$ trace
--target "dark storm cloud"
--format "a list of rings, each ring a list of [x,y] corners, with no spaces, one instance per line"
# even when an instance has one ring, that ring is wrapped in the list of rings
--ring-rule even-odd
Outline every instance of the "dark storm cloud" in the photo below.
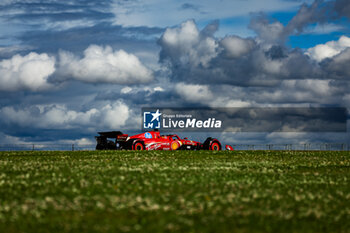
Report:
[[[153,39],[163,31],[163,29],[157,28],[138,27],[132,28],[125,28],[117,25],[113,25],[110,23],[100,23],[96,25],[87,27],[67,29],[63,31],[49,30],[40,30],[28,32],[19,36],[18,39],[35,48],[40,51],[55,53],[60,49],[76,52],[80,52],[91,44],[109,45],[116,47],[123,48],[128,51],[132,51],[137,49],[150,47],[151,45],[154,47]]]
[[[255,31],[259,37],[266,42],[284,44],[289,37],[289,36],[302,33],[304,31],[305,27],[313,23],[324,23],[329,17],[329,12],[330,7],[321,0],[315,0],[311,5],[303,4],[300,8],[296,15],[290,20],[286,26],[276,20],[272,20],[266,15],[262,13],[253,14],[249,26],[249,28]]]
[[[189,107],[194,106],[192,102],[184,100],[184,97],[179,94],[174,87],[165,87],[158,90],[153,87],[157,87],[156,81],[150,85],[144,88],[140,86],[131,88],[129,92],[125,92],[121,91],[111,91],[99,92],[96,96],[94,100],[98,102],[109,101],[114,102],[112,101],[122,100],[129,106],[136,109],[142,106],[157,106],[170,107],[174,106],[181,107]],[[196,103],[197,106],[207,106],[200,103]]]
[[[156,46],[154,43],[155,38],[164,30],[159,28],[137,27],[132,27],[128,28],[113,24],[115,15],[111,13],[111,5],[115,1],[101,1],[77,0],[68,2],[59,1],[7,1],[3,3],[0,9],[0,18],[4,24],[6,21],[11,28],[18,28],[16,33],[6,32],[2,35],[2,40],[7,41],[11,41],[10,44],[15,43],[10,47],[0,47],[0,58],[8,58],[18,53],[24,55],[30,52],[34,51],[38,53],[56,53],[60,50],[67,50],[76,53],[80,53],[92,44],[104,45],[108,45],[118,49],[122,48],[127,51],[133,52],[142,50],[142,48],[155,50]]]
[[[286,35],[284,33],[284,26],[280,22],[275,20],[271,22],[271,21],[268,17],[268,16],[263,13],[259,12],[261,13],[254,14],[251,19],[250,21],[249,28],[256,32],[259,38],[266,42],[283,44],[284,43],[286,39]]]
[[[196,5],[189,3],[185,3],[181,5],[180,9],[185,10],[191,10],[198,11],[200,7]]]
[[[268,42],[275,43],[280,43],[284,44],[288,38],[292,35],[296,35],[302,33],[306,27],[312,24],[324,24],[330,21],[343,17],[350,17],[350,2],[346,0],[326,1],[322,0],[316,0],[311,4],[309,5],[305,3],[300,7],[297,13],[285,26],[278,21],[277,20],[269,19],[269,17],[263,13],[253,14],[249,27],[255,31],[258,35],[261,38]]]
[[[326,59],[323,63],[322,61],[322,65],[324,65],[326,70],[332,75],[332,77],[344,80],[344,79],[349,80],[350,74],[350,66],[349,68],[350,60],[350,48],[348,48],[336,56],[331,59]]]
[[[7,19],[13,20],[17,20],[26,22],[28,20],[41,20],[45,19],[49,20],[53,22],[64,21],[80,20],[84,19],[103,20],[110,19],[114,17],[115,16],[111,13],[99,12],[100,11],[90,10],[86,10],[83,12],[60,12],[56,13],[41,11],[43,12],[26,12],[17,14],[10,17]],[[40,26],[39,22],[36,26]]]
[[[246,106],[277,105],[322,106],[350,106],[349,96],[350,76],[348,65],[350,61],[349,49],[345,49],[347,42],[346,37],[332,44],[343,44],[337,47],[338,55],[329,55],[329,50],[320,49],[322,54],[328,54],[326,59],[320,62],[301,49],[287,47],[286,42],[290,36],[302,33],[307,26],[316,23],[321,24],[331,17],[338,18],[339,16],[328,3],[317,1],[310,5],[302,5],[295,17],[286,25],[276,21],[272,21],[262,14],[253,17],[250,27],[255,30],[257,38],[243,38],[232,35],[217,39],[214,34],[218,26],[208,25],[212,30],[199,30],[193,21],[188,21],[175,28],[168,28],[158,42],[162,49],[160,53],[160,62],[170,69],[172,82],[182,82],[176,90],[180,98],[188,102],[214,107],[229,106],[227,107]],[[299,135],[295,134],[285,135],[270,134],[252,135],[250,140],[255,143],[259,142],[312,141],[344,141],[349,137],[345,134],[322,136],[311,134]],[[247,143],[247,138],[239,139],[240,135],[230,134],[220,137],[227,141]],[[270,121],[271,127],[279,127],[274,121]],[[231,127],[239,127],[243,124],[237,123]]]
[[[43,140],[48,140],[45,135],[39,135],[38,132],[45,131],[52,131],[63,132],[83,135],[96,132],[99,128],[112,130],[114,128],[119,128],[128,124],[131,129],[135,125],[134,121],[133,112],[121,101],[116,101],[112,103],[103,103],[98,106],[85,109],[81,108],[81,107],[73,109],[65,105],[55,104],[34,104],[27,106],[22,104],[15,106],[8,106],[0,108],[0,115],[3,120],[0,123],[1,128],[3,133],[13,136],[19,136],[24,135],[25,137],[29,136],[33,137],[35,135]]]
[[[339,15],[340,16],[344,16],[350,18],[350,1],[346,0],[336,0],[334,4],[334,8],[335,10]]]
[[[299,49],[291,49],[279,44],[269,45],[264,42],[256,42],[250,38],[246,39],[238,37],[229,37],[218,39],[213,37],[214,30],[207,30],[207,28],[215,28],[210,25],[203,30],[199,31],[193,21],[187,21],[178,28],[171,29],[167,29],[159,41],[161,48],[160,59],[163,64],[168,65],[172,72],[172,77],[174,81],[185,81],[191,83],[216,83],[229,84],[241,86],[274,86],[286,79],[324,78],[324,74],[317,64],[313,61]],[[189,27],[195,31],[188,31]]]
[[[291,20],[287,25],[284,30],[285,37],[291,35],[295,33],[301,33],[307,25],[311,24],[312,23],[321,23],[325,22],[327,18],[328,8],[328,7],[324,5],[324,1],[322,0],[316,0],[310,5],[308,5],[304,3],[300,8],[298,12]]]
[[[112,1],[106,0],[102,1],[80,0],[71,1],[67,4],[66,2],[56,0],[52,1],[39,1],[9,1],[6,5],[6,2],[2,4],[0,12],[2,12],[4,17],[13,20],[15,19],[21,21],[28,23],[27,19],[28,20],[37,20],[48,19],[54,21],[62,21],[80,19],[93,19],[98,20],[112,18],[114,15],[108,12],[109,7]],[[7,12],[15,12],[13,13],[7,14]]]
[[[151,89],[145,89],[141,88],[141,89],[136,90],[125,93],[118,91],[99,92],[95,98],[96,101],[114,101],[119,99],[123,99],[129,106],[134,105],[134,106],[145,105],[151,103],[157,106],[164,100],[168,103],[170,104],[175,98],[174,99],[174,94],[172,90],[162,91],[154,91]]]
[[[162,49],[160,53],[160,61],[169,67],[172,73],[172,79],[192,83],[204,83],[209,84],[218,83],[242,86],[279,86],[282,80],[307,79],[344,79],[349,80],[347,63],[349,59],[347,51],[342,51],[337,57],[329,58],[327,62],[319,63],[308,56],[304,51],[287,47],[285,43],[289,36],[301,33],[309,25],[315,23],[323,23],[331,17],[339,16],[332,6],[343,3],[337,2],[314,1],[311,5],[303,4],[295,16],[285,25],[276,20],[271,22],[265,14],[254,15],[249,27],[257,33],[257,38],[242,38],[235,36],[228,36],[224,38],[215,38],[214,34],[218,27],[217,23],[210,24],[200,32],[194,21],[188,21],[175,28],[168,28],[158,42]]]

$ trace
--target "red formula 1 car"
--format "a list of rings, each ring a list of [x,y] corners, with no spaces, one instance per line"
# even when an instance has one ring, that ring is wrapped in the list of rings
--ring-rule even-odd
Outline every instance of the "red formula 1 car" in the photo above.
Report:
[[[170,135],[160,135],[159,131],[152,131],[130,136],[119,131],[114,131],[110,132],[99,132],[99,136],[95,136],[97,143],[96,150],[119,150],[123,149],[130,150],[212,150],[217,151],[222,149],[221,143],[217,139],[209,137],[202,143],[185,138],[181,139],[178,135],[174,134]],[[115,141],[109,140],[107,139],[115,139]]]

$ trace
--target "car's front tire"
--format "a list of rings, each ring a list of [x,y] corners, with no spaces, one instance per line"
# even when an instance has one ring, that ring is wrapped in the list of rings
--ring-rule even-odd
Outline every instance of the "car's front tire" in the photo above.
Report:
[[[171,144],[171,150],[177,150],[181,149],[182,143],[179,141],[173,141]]]

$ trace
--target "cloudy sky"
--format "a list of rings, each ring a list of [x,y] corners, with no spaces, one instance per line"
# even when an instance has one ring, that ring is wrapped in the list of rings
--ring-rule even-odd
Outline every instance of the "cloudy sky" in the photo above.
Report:
[[[78,0],[72,1],[44,0],[1,0],[0,5],[0,144],[49,142],[70,143],[93,143],[96,131],[107,130],[120,130],[131,133],[140,130],[141,107],[233,107],[266,106],[327,107],[331,106],[350,107],[350,1],[346,0],[221,0],[217,1],[123,0]],[[349,134],[343,133],[314,134],[300,133],[219,133],[215,135],[225,143],[286,143],[309,142],[350,142]],[[205,140],[205,133],[191,135],[198,140]]]

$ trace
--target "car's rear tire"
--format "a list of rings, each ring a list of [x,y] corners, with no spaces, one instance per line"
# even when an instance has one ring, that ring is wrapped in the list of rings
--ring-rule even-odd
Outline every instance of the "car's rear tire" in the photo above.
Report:
[[[214,138],[208,137],[204,143],[202,144],[201,149],[208,150],[213,150],[220,151],[222,148],[221,144],[218,140]]]
[[[96,145],[96,150],[104,150],[105,148],[103,145],[99,144]]]
[[[133,146],[133,150],[145,150],[145,146],[144,146],[143,142],[136,142]]]
[[[218,142],[213,142],[210,146],[210,150],[217,151],[221,150],[220,149],[220,146]]]

